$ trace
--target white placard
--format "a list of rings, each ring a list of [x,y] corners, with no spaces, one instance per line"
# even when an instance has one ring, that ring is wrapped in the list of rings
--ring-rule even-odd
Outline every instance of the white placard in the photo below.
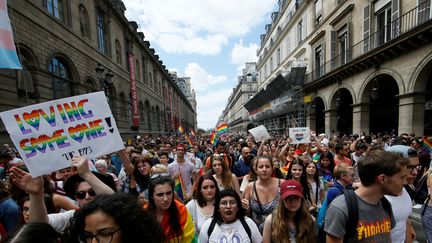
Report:
[[[299,127],[295,128],[289,128],[289,137],[290,137],[292,141],[291,144],[303,144],[310,143],[310,131],[309,127]]]
[[[270,138],[270,136],[266,128],[262,125],[259,126],[252,129],[248,130],[253,136],[256,142],[259,142]]]
[[[32,176],[39,176],[70,166],[70,159],[77,154],[92,159],[102,155],[121,150],[124,146],[106,98],[103,92],[93,93],[60,99],[11,110],[0,113],[0,116],[13,142],[30,172]]]

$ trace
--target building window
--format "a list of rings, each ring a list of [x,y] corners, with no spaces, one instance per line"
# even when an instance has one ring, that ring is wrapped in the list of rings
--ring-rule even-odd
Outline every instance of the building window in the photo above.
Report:
[[[341,65],[345,64],[348,60],[348,48],[349,50],[348,41],[348,33],[347,28],[345,25],[343,28],[338,31],[338,52],[340,56],[340,65]]]
[[[391,36],[391,6],[392,5],[388,4],[383,7],[379,9],[375,9],[376,22],[377,40],[377,44],[380,45],[390,40]],[[374,6],[377,7],[377,4]]]
[[[148,77],[149,75],[149,84],[151,87],[152,88],[153,88],[152,83],[153,85],[153,80],[152,75],[149,71]]]
[[[89,22],[89,18],[88,13],[86,9],[83,5],[80,4],[79,7],[80,28],[81,32],[81,36],[85,37],[90,38]]]
[[[322,0],[316,0],[315,3],[315,17],[316,25],[319,25],[322,21],[323,17],[322,19],[322,10],[323,6],[322,4]]]
[[[146,84],[148,84],[146,76],[146,70],[147,72],[146,68],[147,64],[146,65],[146,60],[143,56],[142,59],[142,72],[143,82]]]
[[[141,80],[141,69],[140,64],[138,60],[136,60],[136,67],[135,74],[136,78],[135,76],[136,80],[142,81]]]
[[[121,108],[120,115],[122,118],[126,118],[128,117],[128,113],[126,97],[124,93],[122,93],[124,92],[120,93],[120,104],[121,102],[120,106]]]
[[[273,57],[271,57],[270,60],[270,72],[273,72],[274,68],[273,70]]]
[[[276,62],[277,60],[277,65],[279,66],[281,62],[281,52],[280,48],[277,49],[277,53],[276,60],[277,58]]]
[[[98,45],[99,51],[100,51],[104,54],[108,54],[107,41],[107,33],[106,16],[104,12],[99,8],[96,9],[97,19],[97,29],[98,41]]]
[[[119,41],[116,38],[115,42],[116,58],[116,63],[120,64],[121,66],[122,62],[122,58],[121,53],[122,53],[121,49],[121,45]]]
[[[62,21],[64,21],[64,8],[63,1],[61,0],[45,0],[44,2],[49,13],[56,18]]]
[[[52,75],[53,95],[55,99],[59,98],[63,98],[71,96],[70,84],[71,82],[71,74],[64,61],[57,57],[53,57],[55,58],[52,58],[50,63],[49,70]]]
[[[324,69],[323,62],[323,53],[321,45],[315,49],[315,59],[314,57],[315,65],[315,78],[318,78],[322,76],[323,74],[323,67]]]
[[[300,20],[297,26],[297,34],[298,40],[297,38],[297,43],[300,43],[303,39],[304,38],[303,35],[303,20]]]
[[[145,114],[143,102],[141,100],[138,105],[139,115],[141,124],[142,123],[144,123],[144,114]]]
[[[264,69],[264,76],[266,79],[268,75],[268,71],[267,64],[265,64]]]

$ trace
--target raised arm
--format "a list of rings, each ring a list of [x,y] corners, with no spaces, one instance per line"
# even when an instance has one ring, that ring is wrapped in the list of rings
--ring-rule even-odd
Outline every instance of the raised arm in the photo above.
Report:
[[[82,178],[90,185],[96,194],[113,194],[114,190],[112,189],[107,185],[96,177],[89,169],[86,158],[81,156],[74,156],[72,159],[72,166],[76,168],[79,175]]]
[[[288,150],[290,146],[291,141],[292,141],[290,137],[288,137],[286,141],[286,142],[285,146],[284,146],[279,154],[279,159],[285,163],[286,161],[286,153]]]
[[[128,156],[126,155],[125,150],[120,150],[118,153],[119,157],[122,162],[124,168],[127,175],[132,175],[134,170],[134,167],[130,160]]]
[[[43,180],[40,176],[33,179],[30,174],[16,167],[12,167],[10,170],[10,175],[14,184],[20,188],[28,193],[30,198],[30,207],[29,212],[30,218],[30,222],[37,222],[48,223],[48,216],[44,200]]]

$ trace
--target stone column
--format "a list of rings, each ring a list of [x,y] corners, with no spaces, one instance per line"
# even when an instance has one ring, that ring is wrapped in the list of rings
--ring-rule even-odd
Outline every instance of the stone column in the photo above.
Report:
[[[398,130],[398,134],[405,133],[410,133],[412,132],[419,136],[423,135],[424,131],[424,119],[425,107],[424,109],[425,101],[425,97],[424,93],[409,93],[407,94],[399,95],[399,115]]]
[[[357,103],[359,104],[354,104],[352,105],[353,109],[353,134],[360,134],[364,132],[369,135],[369,131],[370,117],[369,112],[370,110],[369,103]]]
[[[306,119],[306,127],[309,127],[310,129],[311,130],[316,131],[316,116],[315,112],[309,112],[308,114],[307,112]]]
[[[329,137],[332,133],[333,135],[332,131],[336,131],[337,125],[337,110],[335,109],[331,109],[327,110],[324,110],[325,116],[325,132]]]

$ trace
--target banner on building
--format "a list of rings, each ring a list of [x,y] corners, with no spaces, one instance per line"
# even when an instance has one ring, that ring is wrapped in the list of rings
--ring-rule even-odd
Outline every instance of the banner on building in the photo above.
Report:
[[[103,91],[88,94],[60,99],[11,110],[0,113],[1,118],[14,144],[33,177],[34,176],[39,176],[67,167],[71,165],[71,158],[74,156],[84,156],[90,159],[106,154],[121,150],[124,146],[115,122]]]
[[[262,141],[266,139],[270,139],[270,136],[267,130],[264,125],[261,125],[252,129],[248,130],[253,136],[256,142],[258,142]]]
[[[136,74],[136,70],[134,54],[130,53],[128,53],[129,70],[130,82],[131,99],[132,107],[132,114],[133,118],[132,123],[134,127],[139,127],[139,115],[138,104],[137,93]]]
[[[9,17],[8,18],[7,4],[6,0],[0,0],[0,69],[22,69],[20,62],[17,55],[13,37],[13,32],[11,27],[11,23]]]
[[[289,128],[289,137],[290,137],[292,141],[291,144],[303,144],[310,143],[310,131],[309,127],[298,127],[294,128]]]

